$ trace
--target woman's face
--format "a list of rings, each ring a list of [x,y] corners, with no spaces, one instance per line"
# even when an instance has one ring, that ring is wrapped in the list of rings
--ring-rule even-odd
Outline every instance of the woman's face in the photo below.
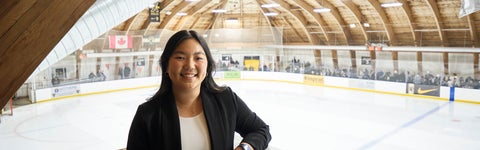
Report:
[[[178,90],[193,90],[191,89],[200,90],[201,82],[205,79],[207,72],[208,61],[205,53],[199,42],[194,39],[186,39],[176,48],[169,59],[167,71],[169,77],[172,81],[173,89]]]

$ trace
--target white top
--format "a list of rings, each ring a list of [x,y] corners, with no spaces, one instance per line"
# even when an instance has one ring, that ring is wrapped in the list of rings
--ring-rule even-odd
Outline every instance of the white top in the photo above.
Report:
[[[180,117],[181,140],[182,146],[182,150],[210,150],[210,141],[208,129],[205,117],[203,112],[198,115],[193,117]]]

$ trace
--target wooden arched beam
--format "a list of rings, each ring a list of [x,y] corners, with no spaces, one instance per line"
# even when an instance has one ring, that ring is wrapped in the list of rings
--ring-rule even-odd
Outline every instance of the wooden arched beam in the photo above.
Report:
[[[349,28],[349,25],[346,24],[345,21],[341,15],[338,9],[330,3],[327,1],[322,1],[323,7],[331,9],[330,13],[334,16],[336,22],[339,27],[339,28],[343,34],[343,35],[346,40],[346,45],[351,45],[352,39],[352,35]],[[316,13],[312,11],[314,10],[312,9],[310,9],[309,13]],[[361,26],[363,26],[362,24]]]
[[[308,23],[307,18],[305,18],[305,17],[301,12],[297,11],[293,11],[291,12],[298,20],[299,21],[300,21],[302,25],[302,28],[301,28],[307,35],[308,40],[307,43],[311,44],[315,43],[312,41],[317,41],[319,40],[313,37],[316,37],[311,35],[309,30],[306,27]],[[289,26],[294,27],[294,25],[292,24]]]
[[[173,30],[176,31],[184,29],[185,25],[187,22],[188,21],[195,18],[196,14],[192,14],[190,15],[184,16],[176,22],[176,26],[175,24]],[[188,14],[190,14],[189,12]]]
[[[398,0],[398,2],[402,3],[402,9],[404,14],[407,18],[406,22],[410,27],[410,28],[414,42],[414,46],[418,46],[419,40],[419,35],[416,31],[415,33],[415,24],[413,15],[411,10],[406,0]]]
[[[79,0],[73,1],[49,0],[7,1],[0,1],[0,22],[2,22],[0,29],[0,108],[2,108],[10,99],[18,89],[27,79],[50,52],[73,26],[77,21],[93,4],[96,0]]]
[[[317,24],[319,25],[320,29],[324,36],[328,45],[331,45],[332,37],[329,35],[324,27],[327,27],[328,25],[322,18],[318,13],[313,12],[313,10],[314,8],[310,5],[303,1],[296,1],[296,2],[299,6],[301,8],[306,12],[313,16]]]
[[[145,29],[146,32],[146,30],[149,26],[151,22],[150,21],[149,17],[148,16],[146,20],[144,20],[144,22],[140,28],[141,29]]]
[[[208,24],[206,29],[211,31],[210,32],[211,34],[211,32],[215,27],[216,23],[217,23],[219,18],[224,14],[222,13],[215,13],[212,18],[212,21]],[[224,9],[227,3],[227,1],[222,1],[220,5],[219,4],[218,8],[222,8]],[[212,40],[213,37],[212,36],[208,36],[208,38],[207,42],[213,41]]]
[[[378,1],[379,0],[368,0],[370,4],[376,11],[379,15],[379,16],[382,21],[383,26],[386,32],[388,40],[390,41],[390,45],[393,46],[397,45],[396,44],[396,40],[391,26],[390,25],[390,21],[389,21],[385,12]]]
[[[313,43],[312,37],[310,33],[309,32],[306,27],[307,23],[306,19],[299,13],[294,13],[290,10],[292,10],[291,5],[283,1],[277,0],[275,0],[273,1],[280,5],[280,8],[284,10],[281,12],[286,12],[292,16],[296,19],[296,21],[300,22],[302,25],[301,27],[303,31],[307,36],[308,41],[311,43]],[[294,27],[288,20],[289,19],[285,19],[285,22],[289,23],[293,30],[295,30],[296,33],[299,37],[302,37],[298,31],[296,31]]]
[[[172,18],[176,16],[177,13],[183,10],[187,6],[191,3],[183,0],[181,3],[177,5],[170,11],[171,13],[170,15],[166,15],[160,23],[158,27],[156,28],[161,29],[165,29],[169,23],[171,23]],[[163,31],[165,30],[160,30],[160,34],[159,32],[160,37],[162,37]]]
[[[149,23],[150,23],[150,18],[149,13],[150,9],[148,8],[143,11],[147,11],[142,13],[146,13],[147,15],[144,20],[141,21],[143,21],[142,24],[139,29],[146,29],[147,28]],[[140,21],[139,19],[138,21]]]
[[[434,19],[435,19],[438,31],[439,37],[440,35],[440,40],[442,45],[440,46],[448,47],[448,38],[446,36],[445,32],[443,30],[444,27],[442,22],[443,22],[442,18],[441,18],[439,10],[437,4],[435,0],[427,0],[427,4],[430,8],[434,15]]]
[[[166,16],[161,22],[158,28],[160,29],[164,29],[169,23],[171,23],[172,18],[176,16],[177,13],[181,11],[187,6],[191,3],[190,2],[184,1],[182,1],[179,5],[175,6],[171,11],[171,14]]]
[[[472,43],[472,47],[480,47],[480,42],[478,37],[478,33],[476,28],[474,20],[472,15],[465,16],[467,17],[467,20],[469,28]]]
[[[135,23],[136,22],[140,20],[138,19],[142,14],[143,13],[139,13],[137,14],[126,21],[125,24],[123,31],[126,31],[125,34],[128,35],[131,29]],[[148,14],[148,9],[142,11],[147,11]]]
[[[294,28],[294,25],[292,24],[290,19],[289,19],[285,16],[280,16],[284,23],[285,22],[287,25],[288,23],[288,26],[292,28],[292,29],[295,33],[297,37],[302,37],[300,32]],[[308,39],[311,41],[311,38]],[[308,36],[310,37],[309,33]]]
[[[176,0],[163,0],[163,2],[160,2],[160,9],[161,11],[168,6],[170,6],[172,3],[173,2]]]
[[[220,13],[215,13],[212,18],[212,21],[208,24],[206,29],[213,29],[214,27],[216,22],[219,22],[217,21],[219,17],[220,16],[224,14]],[[227,1],[222,1],[217,7],[217,8],[221,8],[224,9],[227,3]]]
[[[198,13],[199,9],[200,10],[214,1],[205,0],[204,1],[200,1],[200,2],[196,4],[186,12],[188,15],[181,18],[180,21],[177,22],[177,25],[176,25],[174,30],[178,30],[183,29],[187,20],[189,20]],[[201,17],[196,17],[199,18]]]
[[[265,18],[266,21],[269,26],[270,32],[273,34],[271,35],[275,35],[276,32],[275,32],[273,28],[274,26],[274,25],[270,17],[264,15],[265,13],[264,9],[262,7],[261,9],[261,4],[257,1],[255,1],[258,7],[259,8],[260,8],[261,13],[260,15]],[[275,43],[284,42],[282,41],[277,41],[276,42],[277,38],[274,38],[274,43]]]
[[[362,33],[365,41],[366,43],[368,40],[368,33],[367,35],[366,30],[362,23],[364,23],[362,19],[363,17],[363,16],[357,6],[351,1],[342,1],[345,7],[347,7],[349,11],[353,14],[355,19],[358,24],[361,24],[360,28]]]
[[[226,4],[226,1],[223,1],[223,2],[215,4],[210,8],[212,9],[208,9],[204,11],[199,13],[195,13],[195,15],[193,16],[197,16],[192,18],[194,18],[194,20],[189,27],[186,28],[190,29],[193,29],[198,22],[200,19],[201,21],[201,19],[203,15],[208,13],[212,13],[213,8],[218,8],[220,6],[224,7],[224,4]],[[216,21],[216,18],[215,17],[214,17],[212,18],[215,18],[215,19],[210,22],[214,22]],[[209,29],[211,28],[207,28],[210,26],[206,26],[208,27],[204,29]],[[216,13],[211,16],[216,15],[217,15],[217,13]],[[211,24],[213,23],[209,23]]]
[[[151,30],[150,29],[152,26],[152,21],[151,23],[149,19],[147,19],[145,23],[142,25],[141,29],[144,29],[144,31],[143,35],[147,35],[147,32]]]
[[[194,19],[190,25],[190,26],[187,27],[187,29],[193,29],[198,22],[201,18],[201,16],[204,14],[202,13],[198,14],[195,14],[193,18]]]

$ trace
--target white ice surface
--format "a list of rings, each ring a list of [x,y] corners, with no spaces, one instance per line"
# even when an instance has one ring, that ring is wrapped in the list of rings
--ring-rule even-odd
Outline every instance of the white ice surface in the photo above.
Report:
[[[254,111],[269,125],[272,138],[269,149],[275,150],[334,149],[346,150],[353,149],[377,149],[400,150],[448,149],[476,150],[480,149],[480,105],[463,103],[451,103],[444,101],[412,97],[381,94],[278,82],[250,81],[220,81],[219,84],[230,86],[247,104]],[[15,108],[13,116],[2,116],[0,126],[0,150],[62,149],[76,150],[125,149],[130,123],[138,105],[155,93],[156,89],[150,88],[77,97],[28,105]]]

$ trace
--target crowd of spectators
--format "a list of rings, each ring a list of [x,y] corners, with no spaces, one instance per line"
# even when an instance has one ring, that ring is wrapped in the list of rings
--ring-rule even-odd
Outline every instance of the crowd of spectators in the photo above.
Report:
[[[434,74],[428,71],[424,73],[415,73],[407,71],[400,72],[396,70],[392,71],[386,71],[380,70],[376,71],[369,69],[362,69],[356,70],[351,67],[346,68],[337,68],[333,69],[323,68],[318,69],[312,68],[307,68],[305,74],[309,74],[331,76],[362,79],[375,80],[389,81],[394,82],[404,82],[425,85],[432,85],[447,86],[451,87],[452,86],[461,88],[480,89],[480,80],[475,79],[471,76],[459,76],[454,73],[451,75],[447,74],[441,75],[440,73]]]
[[[452,86],[460,88],[480,89],[480,80],[476,79],[471,76],[461,76],[454,73],[450,75],[450,74],[433,73],[429,71],[423,73],[419,73],[407,71],[387,70],[376,70],[364,68],[365,69],[357,69],[350,67],[341,67],[335,68],[321,67],[317,67],[309,62],[307,61],[302,61],[296,58],[294,58],[285,65],[285,71],[292,73],[299,73],[317,75],[330,76],[361,79],[374,80],[388,81],[393,82],[404,82],[425,85]],[[238,61],[232,61],[231,62],[223,63],[219,61],[218,65],[221,66],[216,70],[220,71],[235,70],[239,71],[242,70],[246,71],[251,70],[239,64]],[[259,71],[271,71],[264,65],[259,67]]]
[[[451,74],[447,74],[433,73],[429,71],[422,73],[418,73],[407,71],[399,71],[395,70],[391,71],[380,70],[366,69],[368,68],[361,69],[357,69],[350,67],[339,67],[335,68],[319,67],[312,66],[310,62],[303,62],[299,60],[294,58],[287,66],[285,69],[286,72],[299,73],[328,76],[351,78],[365,79],[372,80],[378,80],[394,82],[404,82],[425,85],[452,86],[460,88],[480,89],[480,80],[476,79],[471,76],[460,76],[455,73]]]

